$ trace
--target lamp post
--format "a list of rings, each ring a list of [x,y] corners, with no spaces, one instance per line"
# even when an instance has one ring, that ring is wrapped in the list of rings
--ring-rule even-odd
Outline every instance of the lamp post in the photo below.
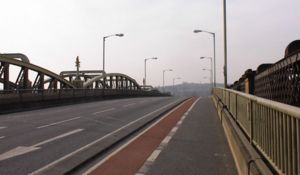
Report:
[[[105,44],[106,38],[112,37],[115,36],[122,37],[125,35],[121,33],[120,34],[116,34],[105,36],[103,38],[103,70],[105,73]]]
[[[165,88],[165,72],[168,71],[174,71],[171,69],[167,69],[163,70],[163,93],[165,91],[164,86]]]
[[[151,60],[151,59],[155,60],[159,59],[156,57],[152,57],[154,58],[148,58],[144,59],[144,80],[143,83],[145,87],[146,85],[146,64],[147,60]]]
[[[212,57],[200,57],[200,59],[206,59],[204,58],[209,59],[210,59],[211,65],[211,70],[210,68],[211,72],[211,82],[213,82],[214,83],[214,87],[215,87],[215,82],[214,82],[212,77],[213,73],[213,70],[212,72],[213,68]]]
[[[201,70],[208,71],[209,71],[211,75],[210,76],[211,89],[213,87],[212,78],[212,70],[210,69],[203,69]]]
[[[178,77],[174,78],[173,79],[173,94],[175,94],[174,88],[176,78],[177,79],[178,80],[182,78],[179,77]]]
[[[226,0],[223,0],[223,9],[224,25],[224,87],[227,88],[227,25],[226,10]]]
[[[214,84],[214,87],[216,87],[216,54],[215,39],[215,33],[207,31],[201,30],[194,30],[194,33],[198,33],[202,32],[210,34],[213,36],[213,41],[214,53],[214,57],[213,55],[214,60],[213,63],[214,61],[213,66],[214,64],[214,70],[213,68],[214,74],[213,72],[214,76],[214,82],[213,80]]]

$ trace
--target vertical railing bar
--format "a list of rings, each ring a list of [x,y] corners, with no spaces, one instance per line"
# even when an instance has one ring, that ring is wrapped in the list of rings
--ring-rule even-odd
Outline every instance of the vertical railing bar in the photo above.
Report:
[[[280,129],[279,122],[279,112],[277,111],[275,111],[275,128],[276,132],[275,136],[276,140],[275,144],[276,144],[275,150],[276,156],[275,155],[275,160],[277,167],[280,167],[280,163],[279,152],[280,147],[279,149],[279,127]]]
[[[291,150],[292,152],[291,147],[291,116],[287,116],[287,136],[286,134],[287,140],[287,156],[288,162],[287,160],[288,167],[287,175],[288,173],[288,175],[292,175],[292,164],[291,159],[292,161]]]
[[[284,168],[284,158],[283,154],[284,156],[283,140],[283,118],[284,114],[282,113],[280,113],[279,120],[279,143],[280,151],[279,149],[280,161],[280,166],[279,166],[282,171]]]
[[[287,173],[287,160],[288,162],[287,157],[287,142],[286,133],[287,135],[286,130],[287,130],[286,126],[287,128],[286,123],[287,125],[286,120],[286,114],[284,114],[283,117],[283,162],[284,164],[283,169],[283,173]]]
[[[296,164],[297,166],[296,167],[297,175],[300,175],[300,165],[299,167],[300,163],[300,121],[298,118],[296,121],[296,146],[297,144],[296,148],[297,152],[296,153],[296,159],[297,157]]]
[[[295,175],[296,175],[297,168],[296,170],[297,163],[296,160],[297,153],[296,146],[297,146],[296,143],[296,130],[295,132],[296,124],[296,119],[293,117],[291,117],[291,148],[292,162],[291,167],[292,165],[292,174]]]

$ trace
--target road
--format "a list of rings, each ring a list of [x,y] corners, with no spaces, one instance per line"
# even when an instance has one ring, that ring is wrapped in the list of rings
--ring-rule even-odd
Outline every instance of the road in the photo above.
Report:
[[[67,157],[75,155],[78,150],[85,148],[97,142],[105,141],[103,137],[114,137],[114,135],[109,135],[122,128],[131,125],[143,118],[147,117],[153,113],[153,111],[163,110],[167,107],[176,103],[181,99],[170,97],[150,97],[146,98],[138,98],[111,100],[56,107],[31,111],[0,115],[0,174],[21,174],[40,173],[46,168],[50,166],[55,166],[55,163]]]

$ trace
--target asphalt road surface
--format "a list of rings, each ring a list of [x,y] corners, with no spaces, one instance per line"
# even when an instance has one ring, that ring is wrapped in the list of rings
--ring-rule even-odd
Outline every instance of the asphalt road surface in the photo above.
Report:
[[[177,102],[179,99],[172,97],[149,97],[147,98],[137,98],[110,100],[57,107],[10,114],[0,115],[0,174],[28,174],[37,172],[48,165],[95,141],[100,139],[110,133],[156,110]]]

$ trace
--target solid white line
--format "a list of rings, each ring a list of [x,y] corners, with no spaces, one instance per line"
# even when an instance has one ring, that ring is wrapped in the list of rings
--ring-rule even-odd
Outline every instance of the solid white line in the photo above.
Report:
[[[0,140],[1,139],[5,138],[5,136],[0,136]]]
[[[43,173],[42,172],[45,170],[50,167],[51,167],[60,162],[88,148],[99,142],[108,137],[125,128],[147,117],[158,111],[159,111],[179,101],[179,99],[177,99],[177,100],[166,105],[139,118],[127,124],[112,132],[107,134],[104,136],[82,147],[60,158],[55,161],[54,161],[47,165],[29,174],[31,174],[31,175]]]
[[[97,114],[110,111],[115,110],[115,108],[109,108],[111,109],[107,109],[93,113],[93,115],[97,115]]]
[[[137,104],[135,103],[131,103],[129,104],[123,105],[123,107],[126,107],[131,106]]]
[[[80,118],[81,117],[77,117],[73,118],[61,121],[53,123],[50,124],[37,127],[37,129],[39,129],[51,126],[56,125],[70,121],[75,120]]]
[[[41,142],[31,146],[19,146],[6,152],[1,154],[0,157],[0,161],[4,160],[21,155],[34,151],[40,149],[39,145],[40,146],[50,142],[57,140],[70,135],[77,133],[82,131],[84,129],[77,129],[72,131],[71,131],[60,135],[55,137]]]

